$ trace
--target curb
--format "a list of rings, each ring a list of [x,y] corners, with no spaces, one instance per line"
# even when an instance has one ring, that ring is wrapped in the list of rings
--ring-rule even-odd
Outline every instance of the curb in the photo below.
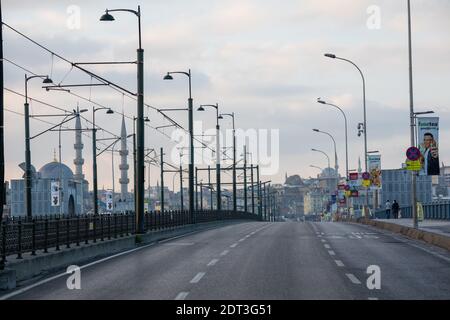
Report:
[[[432,245],[440,247],[450,251],[450,237],[418,229],[415,229],[411,227],[403,226],[397,224],[379,221],[363,219],[357,219],[341,220],[344,222],[350,222],[373,226],[377,228],[387,230],[399,234],[401,234],[409,238],[416,240],[420,240]]]

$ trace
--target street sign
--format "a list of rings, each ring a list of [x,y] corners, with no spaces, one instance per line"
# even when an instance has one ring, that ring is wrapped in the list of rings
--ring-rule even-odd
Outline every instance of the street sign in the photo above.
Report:
[[[349,173],[349,180],[354,181],[354,180],[358,180],[359,176],[360,175],[356,172],[351,172],[353,173]]]
[[[421,154],[419,149],[416,147],[409,147],[406,152],[406,156],[408,160],[415,161],[419,159]]]
[[[410,171],[420,171],[421,169],[421,165],[420,160],[410,161],[412,160],[406,160],[406,169]]]
[[[364,172],[363,174],[362,172],[362,176],[363,180],[369,180],[370,178],[370,174],[368,172]]]
[[[349,185],[345,185],[345,190],[348,191],[350,190],[350,186]]]
[[[362,184],[364,187],[369,187],[371,185],[371,181],[369,180],[364,180],[363,179]]]
[[[51,181],[51,206],[60,206],[60,186],[59,181]]]

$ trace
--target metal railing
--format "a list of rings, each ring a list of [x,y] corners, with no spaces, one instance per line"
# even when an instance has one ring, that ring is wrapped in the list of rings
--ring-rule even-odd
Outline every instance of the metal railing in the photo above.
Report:
[[[0,270],[4,268],[6,262],[11,256],[16,255],[16,259],[22,259],[23,253],[29,253],[34,256],[39,253],[48,253],[50,249],[56,251],[73,246],[77,247],[83,244],[95,243],[101,241],[121,238],[135,233],[135,214],[132,212],[123,214],[91,215],[69,216],[60,215],[38,216],[31,219],[24,217],[5,218],[1,221],[0,232],[0,245],[1,251]],[[171,229],[190,224],[190,216],[188,210],[182,211],[154,211],[145,214],[144,224],[146,232]],[[258,220],[258,215],[242,212],[205,210],[196,212],[194,218],[195,223],[234,219],[245,219]]]
[[[424,204],[422,205],[423,209],[423,215],[424,219],[445,220],[450,220],[450,202],[438,202],[440,203]],[[411,205],[406,207],[401,207],[400,212],[401,218],[412,218],[412,214]],[[384,219],[386,216],[386,210],[379,210],[375,212],[375,217],[379,219]],[[391,211],[391,218],[393,217],[392,210]]]

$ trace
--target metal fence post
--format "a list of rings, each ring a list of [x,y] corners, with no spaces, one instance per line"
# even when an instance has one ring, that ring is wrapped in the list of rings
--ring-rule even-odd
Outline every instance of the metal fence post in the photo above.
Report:
[[[0,269],[4,269],[4,268],[6,261],[6,249],[7,251],[6,244],[7,228],[5,220],[2,223],[2,258],[0,264]]]
[[[19,217],[18,226],[18,252],[17,259],[22,259],[22,225],[21,217]]]
[[[32,250],[31,255],[34,256],[36,255],[36,223],[35,218],[32,218]]]
[[[59,251],[60,250],[59,243],[59,217],[57,217],[56,220],[56,251]]]
[[[81,217],[77,216],[77,220],[76,235],[76,246],[80,246],[80,218]]]
[[[70,248],[70,220],[68,216],[66,218],[66,248]]]
[[[46,215],[44,223],[44,253],[48,253],[48,218]]]
[[[88,244],[89,242],[89,220],[88,216],[86,216],[84,217],[85,221],[85,244]]]

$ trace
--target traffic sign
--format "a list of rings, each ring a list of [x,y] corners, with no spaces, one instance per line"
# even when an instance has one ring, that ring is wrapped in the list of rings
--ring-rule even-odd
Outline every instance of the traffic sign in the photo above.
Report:
[[[370,173],[366,172],[362,173],[362,176],[363,180],[369,180],[370,178]]]
[[[420,160],[413,161],[409,160],[406,160],[406,169],[410,171],[420,171],[421,169],[421,165]]]
[[[409,147],[406,152],[406,156],[408,160],[415,161],[419,159],[421,154],[420,150],[416,147]]]
[[[369,180],[364,180],[363,179],[362,184],[364,187],[369,187],[371,185],[371,181]]]

